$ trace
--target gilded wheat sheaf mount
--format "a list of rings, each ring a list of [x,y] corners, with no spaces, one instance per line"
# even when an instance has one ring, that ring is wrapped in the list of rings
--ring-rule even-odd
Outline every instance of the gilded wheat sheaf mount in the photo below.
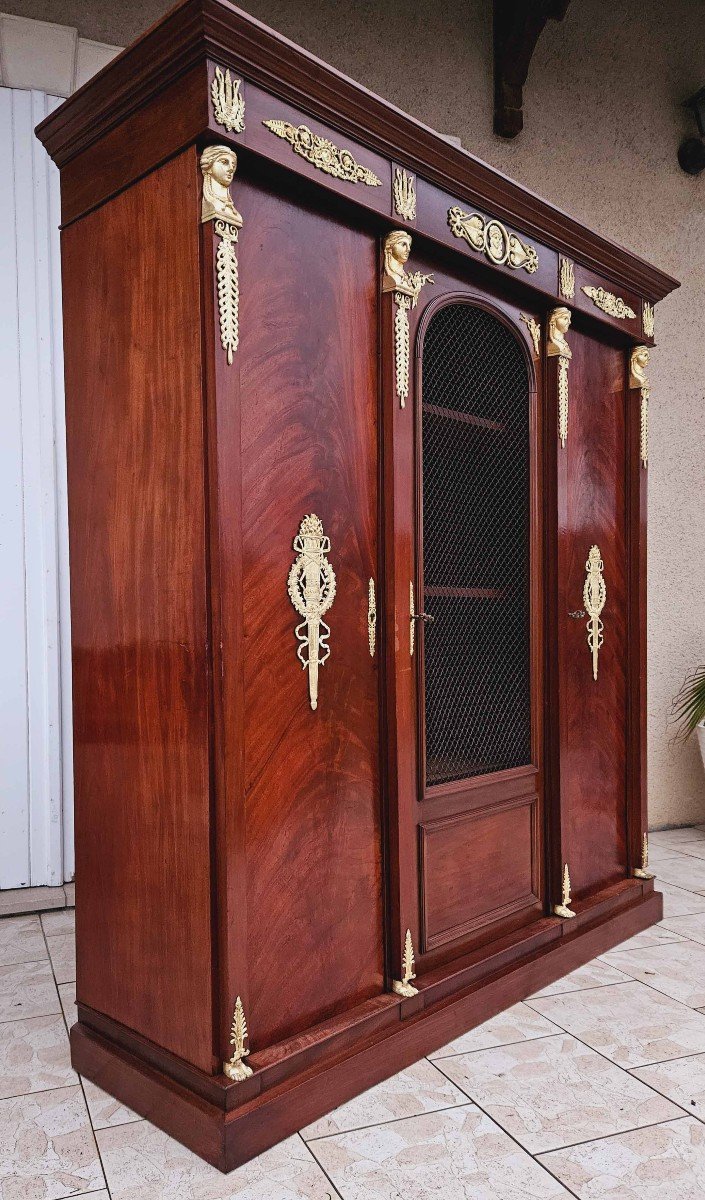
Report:
[[[237,167],[237,157],[234,151],[226,146],[212,146],[206,148],[201,156],[200,162],[203,178],[201,223],[213,221],[215,232],[219,240],[216,252],[216,276],[221,344],[226,355],[228,365],[232,365],[234,355],[239,345],[239,278],[236,246],[243,221],[233,202],[229,189]]]

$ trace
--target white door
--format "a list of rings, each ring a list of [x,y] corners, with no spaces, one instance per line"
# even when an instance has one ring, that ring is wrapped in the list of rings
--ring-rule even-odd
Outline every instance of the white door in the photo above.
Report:
[[[0,88],[0,261],[0,607],[0,888],[58,884],[73,877],[73,803],[71,741],[70,651],[63,374],[60,286],[58,173],[32,131],[37,124],[62,101],[40,92]]]

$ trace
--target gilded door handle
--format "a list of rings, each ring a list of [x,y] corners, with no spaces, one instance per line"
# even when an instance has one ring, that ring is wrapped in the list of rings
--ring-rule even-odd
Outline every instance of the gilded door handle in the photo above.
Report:
[[[599,651],[603,644],[603,624],[601,616],[606,600],[606,586],[603,576],[604,566],[598,545],[592,545],[586,564],[586,578],[583,590],[583,601],[588,617],[587,629],[588,633],[587,640],[592,656],[593,679],[597,681]]]
[[[412,619],[421,621],[425,624],[430,624],[434,623],[435,619],[433,615],[422,612],[420,613],[412,613]]]
[[[368,636],[369,652],[371,657],[374,657],[376,640],[376,625],[377,615],[375,589],[374,579],[370,577],[368,587],[368,603],[367,618]]]
[[[573,619],[583,619],[587,615],[584,609],[579,609],[572,612],[568,612],[568,616]]]

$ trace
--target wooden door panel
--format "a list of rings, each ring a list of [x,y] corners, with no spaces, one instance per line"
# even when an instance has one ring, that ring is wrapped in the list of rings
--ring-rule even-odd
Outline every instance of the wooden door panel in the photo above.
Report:
[[[564,856],[569,866],[574,895],[581,896],[624,876],[626,868],[626,767],[627,561],[626,556],[624,351],[571,329],[570,400],[569,427],[566,450],[564,498],[559,515],[558,610],[561,741],[561,825]],[[589,550],[597,544],[603,560],[607,599],[602,614],[604,642],[599,652],[597,681],[593,679],[592,656],[588,643],[586,617],[569,615],[584,610],[583,593]]]
[[[378,656],[370,657],[367,631],[368,581],[377,574],[377,245],[368,235],[241,180],[236,199],[253,236],[241,238],[241,275],[246,280],[239,352],[241,384],[245,731],[245,822],[247,893],[248,1022],[252,1047],[264,1047],[368,998],[383,989],[383,936],[378,741]],[[330,657],[320,669],[317,711],[309,703],[308,676],[297,656],[295,628],[301,620],[287,595],[287,576],[296,554],[291,545],[304,515],[316,512],[331,543],[328,558],[338,579],[335,600],[325,619],[330,627]]]
[[[421,874],[423,921],[422,951],[432,950],[459,938],[468,936],[525,908],[536,904],[539,898],[539,797],[532,795],[489,806],[482,810],[421,824]]]

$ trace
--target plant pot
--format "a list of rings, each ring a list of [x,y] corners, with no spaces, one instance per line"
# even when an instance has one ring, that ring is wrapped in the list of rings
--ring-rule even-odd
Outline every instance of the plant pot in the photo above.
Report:
[[[696,732],[701,755],[703,761],[703,765],[705,768],[705,719],[696,726]]]

